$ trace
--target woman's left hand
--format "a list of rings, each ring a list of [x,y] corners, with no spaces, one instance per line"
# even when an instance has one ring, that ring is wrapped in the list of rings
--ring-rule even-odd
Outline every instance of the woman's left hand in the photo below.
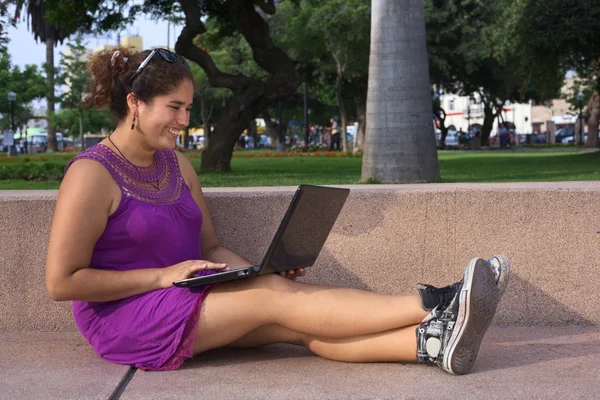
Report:
[[[305,272],[304,268],[298,268],[298,269],[281,272],[280,271],[280,275],[284,277],[289,279],[294,280],[299,277],[305,276]]]

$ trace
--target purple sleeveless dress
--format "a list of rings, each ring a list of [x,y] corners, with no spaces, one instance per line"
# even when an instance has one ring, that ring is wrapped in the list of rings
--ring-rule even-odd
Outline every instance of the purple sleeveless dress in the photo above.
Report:
[[[202,259],[200,244],[200,232],[203,219],[201,211],[192,196],[180,172],[176,153],[170,150],[156,151],[152,165],[146,168],[136,167],[102,144],[98,144],[79,154],[67,164],[65,171],[78,159],[92,159],[102,164],[110,173],[120,187],[122,194],[120,204],[114,213],[109,216],[106,228],[96,243],[89,268],[122,271],[146,268],[158,268],[167,267],[184,261]],[[186,358],[192,357],[198,319],[203,300],[214,285],[210,285],[196,289],[174,287],[153,291],[116,301],[102,302],[73,301],[74,319],[80,331],[98,354],[106,360],[119,364],[132,365],[145,370],[170,370],[178,368]],[[214,271],[201,271],[196,275],[208,275]]]

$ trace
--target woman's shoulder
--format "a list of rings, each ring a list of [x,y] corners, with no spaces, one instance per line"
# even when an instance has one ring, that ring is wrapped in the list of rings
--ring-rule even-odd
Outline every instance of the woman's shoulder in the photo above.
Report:
[[[110,164],[110,150],[105,146],[101,144],[97,144],[83,151],[70,160],[67,164],[65,168],[65,175],[72,166],[76,164],[83,165],[96,165],[96,169],[97,168],[105,167],[102,169],[109,169],[107,164]],[[86,162],[80,163],[76,162],[82,160],[87,160]],[[93,167],[84,167],[87,168],[95,168]],[[83,166],[78,168],[84,168]]]
[[[78,181],[82,183],[86,181],[95,183],[95,187],[102,188],[104,183],[109,184],[114,179],[111,170],[110,156],[105,152],[111,151],[104,146],[98,144],[87,149],[79,154],[69,161],[65,168],[64,180]]]
[[[175,156],[177,160],[181,175],[184,177],[188,186],[191,181],[197,179],[197,176],[194,168],[190,160],[184,153],[175,150],[171,150]]]

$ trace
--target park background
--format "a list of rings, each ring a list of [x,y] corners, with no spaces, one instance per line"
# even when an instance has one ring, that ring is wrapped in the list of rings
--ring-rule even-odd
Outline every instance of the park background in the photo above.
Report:
[[[428,182],[469,182],[598,180],[598,125],[600,121],[598,47],[593,34],[598,31],[598,11],[592,1],[525,0],[475,1],[432,0],[408,2],[397,10],[404,15],[400,24],[383,26],[375,23],[386,3],[354,0],[302,1],[273,1],[259,7],[243,1],[226,4],[216,1],[166,3],[159,1],[83,1],[73,8],[66,7],[70,2],[7,1],[0,4],[1,23],[13,30],[26,31],[47,48],[44,65],[16,65],[11,62],[10,31],[1,34],[0,127],[0,189],[57,189],[65,163],[78,152],[102,140],[113,128],[108,110],[81,109],[89,77],[85,67],[88,57],[118,45],[144,50],[144,37],[136,33],[136,22],[143,18],[168,22],[163,45],[187,57],[198,83],[189,127],[180,134],[179,149],[190,157],[204,186],[269,186],[305,183],[326,184]],[[331,149],[331,117],[346,134],[340,139],[340,148]],[[377,96],[381,87],[391,92],[391,97]],[[384,172],[376,166],[395,164]],[[183,37],[184,27],[196,33]],[[55,58],[57,45],[62,49]]]

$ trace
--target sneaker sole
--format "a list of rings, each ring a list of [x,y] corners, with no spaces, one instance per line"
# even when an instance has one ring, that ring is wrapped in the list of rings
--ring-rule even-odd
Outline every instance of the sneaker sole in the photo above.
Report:
[[[472,369],[485,333],[494,317],[498,303],[498,292],[494,273],[485,260],[481,259],[472,259],[469,263],[465,272],[463,288],[460,293],[460,300],[458,317],[452,334],[448,342],[447,350],[442,363],[442,369],[456,375],[462,375],[467,373]]]

